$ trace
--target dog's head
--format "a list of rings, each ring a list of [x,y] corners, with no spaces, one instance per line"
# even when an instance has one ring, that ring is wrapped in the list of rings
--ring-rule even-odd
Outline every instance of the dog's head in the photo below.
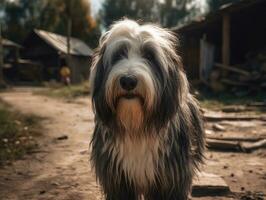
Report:
[[[159,129],[167,125],[167,123],[175,114],[180,107],[185,103],[188,92],[188,86],[186,77],[184,73],[180,57],[176,53],[177,41],[177,37],[167,30],[154,25],[140,25],[134,21],[128,20],[122,20],[114,24],[109,31],[104,34],[100,40],[99,47],[95,54],[92,65],[91,78],[92,96],[94,108],[96,112],[96,119],[101,121],[105,126],[114,126],[130,130],[153,127]]]

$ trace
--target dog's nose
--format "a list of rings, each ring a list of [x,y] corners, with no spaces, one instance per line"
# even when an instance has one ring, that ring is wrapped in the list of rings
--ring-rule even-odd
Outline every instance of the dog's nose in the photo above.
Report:
[[[138,82],[136,77],[131,75],[126,75],[128,76],[122,76],[120,79],[120,84],[123,89],[128,91],[132,90],[137,86],[137,82]]]

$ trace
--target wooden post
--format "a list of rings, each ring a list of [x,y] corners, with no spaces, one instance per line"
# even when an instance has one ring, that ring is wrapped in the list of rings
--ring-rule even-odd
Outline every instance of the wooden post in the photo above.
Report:
[[[70,54],[70,41],[72,29],[72,20],[70,16],[68,16],[67,23],[67,55],[69,58]]]
[[[72,31],[72,21],[70,13],[67,17],[68,17],[67,20],[67,56],[66,61],[67,59],[67,65],[69,68],[71,72],[70,77],[70,82],[73,82],[73,71],[74,73],[73,67],[71,63],[71,51],[70,53],[71,47],[71,43],[70,43]]]
[[[0,22],[0,86],[1,88],[5,87],[5,85],[3,73],[4,62],[3,59],[4,59],[3,56],[4,52],[3,51],[3,42],[2,33],[1,24],[1,20]]]
[[[226,12],[223,16],[223,20],[222,25],[223,23],[222,32],[222,63],[225,65],[230,65],[230,15],[227,13]]]

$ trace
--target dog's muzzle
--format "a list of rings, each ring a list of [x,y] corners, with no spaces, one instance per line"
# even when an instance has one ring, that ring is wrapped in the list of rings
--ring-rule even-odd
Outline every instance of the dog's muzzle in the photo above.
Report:
[[[124,75],[120,77],[119,81],[119,85],[122,91],[120,96],[119,99],[122,98],[128,99],[139,98],[143,104],[143,99],[140,95],[136,93],[135,89],[136,89],[138,84],[138,80],[136,76],[134,75]]]
[[[137,78],[133,75],[125,75],[121,77],[120,80],[120,84],[121,88],[129,92],[130,91],[136,88],[138,82]]]

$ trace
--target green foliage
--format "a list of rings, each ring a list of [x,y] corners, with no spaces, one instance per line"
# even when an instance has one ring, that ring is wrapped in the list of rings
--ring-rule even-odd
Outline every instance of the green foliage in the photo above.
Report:
[[[102,16],[106,27],[107,27],[115,21],[120,19],[123,17],[127,17],[131,19],[146,21],[155,21],[159,19],[158,4],[157,0],[109,0],[105,0],[104,5],[103,3]]]
[[[89,95],[90,91],[89,84],[88,82],[84,82],[83,84],[67,86],[55,85],[48,85],[48,87],[46,89],[34,92],[36,93],[34,94],[41,95],[42,95],[55,98],[72,99],[77,97]]]
[[[38,123],[40,119],[38,117],[29,115],[23,115],[11,110],[9,106],[5,102],[0,101],[0,165],[4,164],[7,161],[13,160],[19,158],[33,149],[38,145],[33,136],[40,134],[39,130]]]
[[[100,30],[98,25],[91,15],[90,10],[90,4],[88,0],[20,0],[14,1],[2,0],[4,5],[3,9],[4,13],[3,21],[5,26],[4,35],[5,36],[10,39],[20,43],[25,39],[26,35],[35,28],[42,29],[49,31],[58,33],[63,35],[67,35],[67,20],[71,18],[72,24],[72,36],[77,37],[85,41],[90,44],[95,45],[95,41],[91,40],[97,40],[100,35]]]
[[[61,34],[66,35],[67,25],[67,20],[71,19],[72,25],[72,36],[79,38],[81,38],[87,42],[90,43],[92,39],[98,39],[90,36],[99,37],[100,32],[95,20],[91,17],[89,0],[46,0],[47,2],[42,11],[41,17],[41,22],[40,27],[49,31],[52,31]]]
[[[124,17],[127,17],[131,19],[140,20],[146,22],[153,22],[160,23],[166,27],[171,27],[177,25],[178,21],[183,18],[189,14],[191,15],[195,13],[199,12],[195,5],[195,0],[165,0],[163,1],[157,0],[105,0],[102,11],[101,10],[102,17],[106,27],[107,27],[115,21],[120,19]]]
[[[39,22],[40,11],[43,6],[43,1],[29,0],[10,1],[6,0],[2,0],[3,2],[3,10],[4,14],[3,21],[5,27],[4,32],[4,36],[8,37],[8,38],[17,42],[21,42],[25,37],[28,33],[31,30],[35,27],[38,26]]]
[[[160,7],[161,15],[161,21],[164,26],[169,27],[175,26],[179,20],[183,18],[187,15],[189,11],[186,8],[186,6],[188,2],[187,0],[165,0],[164,3],[162,3]]]
[[[240,0],[208,0],[209,7],[210,11],[214,11],[218,9],[223,5],[225,4],[232,3],[239,1]]]
[[[217,93],[213,93],[201,91],[199,96],[198,96],[201,106],[205,107],[204,108],[216,110],[221,108],[225,106],[234,105],[241,105],[239,106],[247,105],[254,102],[264,102],[266,99],[266,92],[262,92],[251,95],[241,96],[236,96],[235,94],[228,92],[216,94]]]

